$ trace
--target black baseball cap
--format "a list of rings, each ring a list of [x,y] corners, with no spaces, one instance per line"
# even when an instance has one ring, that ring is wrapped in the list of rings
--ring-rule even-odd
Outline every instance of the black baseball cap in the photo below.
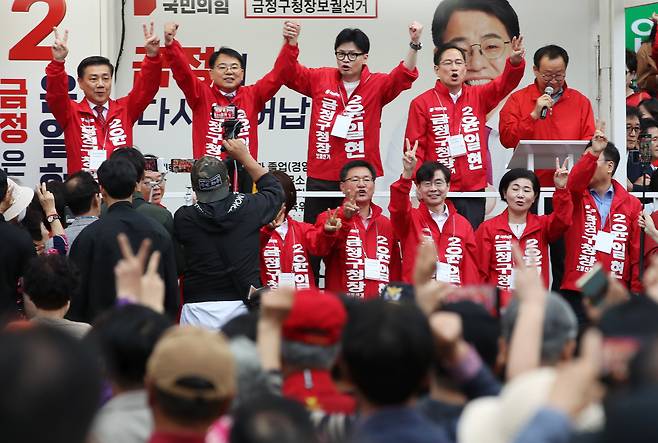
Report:
[[[204,203],[209,203],[225,199],[229,193],[228,173],[227,168],[223,161],[218,158],[210,156],[204,156],[195,161],[191,173],[191,179],[192,187],[196,194],[197,200]]]

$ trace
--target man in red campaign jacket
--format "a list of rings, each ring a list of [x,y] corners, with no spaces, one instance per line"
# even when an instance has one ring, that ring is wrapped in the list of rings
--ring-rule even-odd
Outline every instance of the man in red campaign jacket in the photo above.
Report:
[[[404,61],[387,74],[370,72],[367,65],[370,42],[365,33],[358,29],[343,29],[336,38],[334,47],[337,60],[337,68],[308,68],[296,63],[294,73],[286,81],[286,86],[313,99],[309,135],[306,191],[339,191],[339,173],[344,164],[353,160],[363,160],[373,165],[378,176],[384,175],[380,154],[380,130],[382,109],[403,91],[410,88],[418,73],[416,66],[417,52],[421,47],[420,40],[422,26],[415,22],[409,26],[410,48]],[[330,207],[341,205],[342,198],[305,198],[304,221],[314,223],[318,214]]]
[[[549,263],[548,244],[561,237],[571,224],[573,215],[573,206],[570,194],[566,188],[568,172],[565,164],[561,167],[556,160],[554,204],[555,211],[551,214],[540,216],[530,213],[530,208],[539,196],[540,190],[539,180],[533,172],[523,168],[512,169],[502,177],[499,186],[499,193],[508,206],[501,214],[482,223],[476,233],[476,243],[478,247],[478,267],[482,281],[488,284],[494,285],[501,289],[503,306],[507,304],[513,288],[512,261],[512,243],[519,244],[524,256],[526,266],[536,268],[543,278],[545,287],[549,286]]]
[[[166,23],[165,28],[165,56],[171,67],[174,78],[184,94],[193,113],[192,134],[193,158],[199,158],[204,155],[211,155],[226,159],[226,154],[221,151],[224,132],[222,125],[226,118],[227,106],[234,105],[237,109],[237,116],[243,125],[237,136],[245,141],[253,158],[258,159],[258,115],[266,103],[273,97],[283,84],[284,78],[290,76],[299,51],[297,47],[297,39],[300,28],[298,24],[291,22],[285,22],[283,31],[284,43],[272,70],[252,85],[243,86],[245,62],[241,54],[230,48],[222,47],[211,55],[209,62],[211,83],[204,82],[193,73],[180,44],[175,38],[179,26],[174,23]],[[251,192],[251,186],[241,181],[241,192]]]
[[[405,138],[413,142],[418,140],[418,165],[428,161],[439,161],[449,169],[451,174],[451,190],[456,191],[483,191],[487,184],[488,152],[487,148],[486,115],[519,84],[525,69],[523,37],[514,37],[511,42],[512,54],[507,61],[503,73],[491,82],[478,86],[465,85],[466,67],[465,54],[461,48],[453,45],[444,46],[434,53],[434,70],[438,78],[434,87],[418,96],[410,104]],[[485,199],[452,199],[459,213],[464,215],[476,229],[484,219]]]
[[[436,246],[438,257],[436,279],[458,286],[473,284],[480,282],[475,260],[476,254],[475,236],[471,225],[466,218],[457,213],[454,205],[446,199],[450,186],[450,170],[439,162],[425,162],[416,172],[416,160],[417,141],[412,150],[409,140],[406,140],[407,149],[403,158],[403,172],[399,180],[392,184],[389,211],[396,236],[400,239],[402,250],[402,280],[411,283],[418,245],[424,239],[432,239]],[[411,190],[414,171],[418,198],[420,203],[418,208],[412,208],[409,196]]]
[[[274,290],[281,285],[302,289],[315,288],[315,276],[310,264],[309,255],[321,256],[329,253],[336,239],[336,233],[341,229],[341,220],[333,214],[321,229],[317,229],[314,225],[297,221],[289,216],[289,211],[296,205],[297,195],[294,183],[288,175],[281,171],[274,171],[270,173],[277,178],[281,185],[284,192],[285,200],[275,220],[260,229],[260,266],[261,282]]]
[[[376,171],[373,165],[362,160],[356,160],[345,164],[340,173],[340,189],[346,196],[343,206],[338,209],[338,215],[342,221],[342,227],[337,239],[328,255],[324,256],[326,279],[326,289],[334,292],[343,293],[353,297],[369,299],[378,297],[382,288],[392,281],[400,280],[400,253],[397,239],[394,234],[390,220],[382,214],[382,209],[372,202],[375,185]],[[321,229],[335,213],[328,211],[319,215],[316,224],[316,229]]]
[[[515,149],[520,140],[590,140],[595,131],[595,123],[591,103],[585,96],[575,89],[568,88],[565,79],[569,56],[563,48],[555,45],[548,45],[535,51],[533,71],[536,78],[534,83],[512,94],[500,111],[499,131],[501,143],[507,148]],[[541,186],[552,186],[553,170],[536,170]],[[549,86],[554,90],[551,95],[544,93]],[[542,108],[547,108],[546,115],[542,118]]]
[[[568,186],[572,196],[574,208],[573,224],[565,234],[566,251],[565,272],[561,287],[562,291],[580,319],[584,318],[582,303],[582,296],[575,283],[580,277],[590,271],[596,262],[600,262],[605,270],[621,281],[634,292],[641,292],[642,286],[638,276],[639,246],[639,234],[638,219],[641,212],[641,203],[637,198],[629,194],[623,185],[612,179],[620,159],[619,152],[613,144],[608,142],[602,127],[597,129],[590,147],[576,164],[569,175]]]
[[[132,132],[134,124],[158,91],[162,65],[159,51],[160,39],[153,31],[153,22],[148,29],[144,24],[144,33],[146,54],[131,91],[127,96],[114,100],[110,99],[114,69],[108,58],[97,56],[87,57],[77,67],[78,83],[85,96],[79,103],[69,99],[68,76],[64,68],[64,64],[68,51],[68,29],[61,37],[55,28],[55,41],[52,47],[53,59],[46,68],[47,79],[46,88],[46,100],[50,110],[64,131],[67,159],[67,174],[70,175],[82,169],[96,170],[115,148],[133,145]]]

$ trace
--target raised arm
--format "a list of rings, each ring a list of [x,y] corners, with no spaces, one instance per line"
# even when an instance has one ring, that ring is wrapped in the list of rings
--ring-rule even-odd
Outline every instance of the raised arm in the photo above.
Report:
[[[432,134],[431,127],[427,110],[423,108],[420,100],[414,99],[410,104],[405,135],[405,140],[415,140],[418,144],[416,151],[417,166],[415,167],[414,174],[418,167],[425,161],[431,157],[430,153],[433,148],[432,139],[428,134]]]
[[[567,168],[568,159],[567,158],[561,166],[558,158],[556,158],[556,169],[554,175],[554,182],[556,190],[553,196],[554,207],[554,211],[548,216],[547,235],[549,242],[555,241],[561,237],[567,229],[571,226],[573,217],[573,204],[571,196],[566,187],[569,172]]]
[[[146,56],[142,62],[140,72],[136,75],[133,87],[128,95],[128,110],[133,125],[146,108],[151,102],[157,93],[159,88],[162,69],[162,60],[160,56],[160,38],[154,33],[154,24],[152,21],[148,27],[145,23],[143,26],[144,40],[145,38],[144,47],[146,51]]]
[[[417,162],[416,155],[416,151],[418,147],[418,143],[416,140],[412,149],[410,141],[406,138],[406,150],[403,157],[403,172],[401,178],[390,186],[390,197],[389,210],[391,217],[391,221],[398,238],[403,239],[406,237],[410,220],[409,213],[411,210],[411,203],[409,197],[409,193],[411,189],[411,179],[413,176]]]
[[[420,40],[422,33],[423,25],[415,21],[409,25],[410,46],[406,56],[404,60],[404,65],[407,69],[411,71],[415,69],[417,62],[417,54],[420,47]],[[412,47],[415,46],[416,48]]]
[[[605,123],[601,121],[597,123],[597,128],[593,137],[591,147],[587,149],[581,158],[574,166],[569,176],[567,183],[567,187],[574,197],[577,198],[587,189],[590,181],[596,170],[598,159],[607,145],[608,140],[605,134]]]
[[[71,103],[68,93],[68,76],[65,70],[64,62],[68,53],[68,30],[65,30],[63,35],[60,34],[55,26],[53,29],[55,40],[51,49],[53,59],[46,68],[47,79],[46,86],[46,100],[50,110],[61,127],[64,128],[69,124],[69,118]]]
[[[194,107],[200,96],[200,88],[204,87],[203,83],[197,78],[190,67],[186,57],[179,42],[175,39],[179,25],[173,22],[169,22],[165,24],[164,32],[165,44],[165,56],[171,68],[175,80],[179,87],[183,92],[190,107]]]
[[[505,68],[502,74],[491,82],[481,87],[481,92],[486,112],[493,110],[500,102],[505,97],[517,87],[523,77],[525,66],[525,49],[523,45],[523,36],[512,37],[511,46],[512,53],[505,64]]]

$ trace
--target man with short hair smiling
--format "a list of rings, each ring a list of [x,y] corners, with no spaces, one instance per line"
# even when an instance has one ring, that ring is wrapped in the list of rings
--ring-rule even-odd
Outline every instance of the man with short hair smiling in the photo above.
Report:
[[[409,196],[417,161],[416,157],[417,141],[412,149],[409,140],[405,140],[407,148],[403,158],[403,172],[399,180],[391,185],[391,196],[389,209],[396,236],[400,239],[402,250],[402,280],[411,283],[418,245],[424,238],[428,241],[434,241],[438,254],[437,266],[435,279],[459,286],[480,282],[475,260],[476,245],[473,229],[467,219],[457,213],[453,204],[446,199],[450,186],[450,171],[440,162],[426,162],[416,171],[415,178],[418,199],[420,203],[419,208],[412,208]]]
[[[63,66],[68,52],[68,29],[62,37],[54,28],[55,41],[52,47],[53,60],[47,67],[46,99],[50,110],[64,131],[67,156],[67,174],[72,174],[82,169],[95,171],[116,147],[133,145],[132,129],[135,122],[150,103],[158,91],[162,65],[159,51],[160,39],[153,31],[153,22],[148,30],[145,24],[144,31],[146,55],[129,94],[116,100],[110,99],[114,68],[107,58],[99,56],[86,57],[77,68],[78,84],[85,96],[79,103],[69,99],[68,76]]]

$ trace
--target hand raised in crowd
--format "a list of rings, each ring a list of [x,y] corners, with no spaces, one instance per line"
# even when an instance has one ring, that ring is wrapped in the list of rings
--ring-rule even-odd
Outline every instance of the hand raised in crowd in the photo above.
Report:
[[[345,200],[342,207],[343,209],[343,215],[347,220],[351,219],[353,215],[359,211],[359,207],[357,205],[355,201],[355,193],[353,190],[349,189],[347,192]]]
[[[448,283],[438,281],[434,278],[438,259],[436,247],[434,241],[425,239],[419,245],[417,250],[413,276],[415,296],[416,303],[426,316],[430,316],[437,308],[445,296],[452,288]]]
[[[296,46],[298,42],[298,38],[301,30],[301,26],[300,23],[292,21],[285,21],[283,29],[283,36],[286,41],[292,46]]]
[[[222,144],[228,154],[235,160],[239,162],[244,164],[247,160],[251,159],[251,155],[246,145],[243,140],[238,138],[239,139],[223,139]]]
[[[409,26],[409,35],[411,40],[414,44],[418,44],[420,42],[421,34],[422,36],[423,25],[416,21],[413,21]]]
[[[175,38],[179,25],[177,23],[173,22],[167,22],[164,27],[164,38],[165,46],[170,46],[173,42]]]
[[[148,267],[146,261],[152,242],[148,239],[143,240],[136,255],[134,254],[127,236],[122,233],[117,236],[118,243],[122,254],[122,259],[118,261],[114,269],[117,298],[123,298],[135,303],[141,304],[161,313],[164,312],[164,303],[165,285],[158,272],[160,257],[160,251],[154,251],[148,261]]]
[[[535,107],[531,113],[531,117],[535,120],[537,120],[540,118],[542,110],[545,107],[551,109],[554,104],[554,102],[551,96],[545,93],[537,99]]]
[[[273,230],[281,226],[285,220],[285,213],[286,207],[285,203],[283,203],[279,211],[274,219],[268,225],[269,228]]]
[[[13,186],[14,185],[10,184],[9,185],[4,198],[0,203],[0,214],[4,214],[5,211],[10,207],[11,207],[15,200],[13,196]]]
[[[435,312],[429,318],[429,323],[437,346],[438,356],[439,354],[443,363],[448,367],[457,365],[463,356],[468,353],[469,346],[463,338],[463,328],[461,318],[459,314],[451,312]]]
[[[519,35],[518,37],[513,37],[511,41],[511,49],[512,53],[510,57],[510,63],[515,66],[517,66],[524,60],[526,51],[523,42],[523,36]]]
[[[65,30],[63,36],[60,36],[57,28],[53,26],[53,29],[55,40],[51,48],[53,59],[57,61],[63,62],[68,54],[69,50],[67,45],[68,39],[68,30]]]
[[[651,16],[651,20],[655,23],[658,23],[658,13],[654,12],[653,12]]]
[[[567,183],[569,171],[567,167],[568,165],[568,157],[561,166],[559,160],[560,158],[556,157],[556,164],[554,176],[554,184],[556,189],[564,189]]]
[[[340,230],[342,226],[341,218],[337,217],[338,209],[333,210],[329,210],[329,216],[326,221],[324,227],[324,232],[331,233],[336,232]]]
[[[525,264],[523,253],[517,243],[512,243],[512,254],[514,261],[514,280],[515,288],[514,293],[519,299],[521,303],[537,303],[543,306],[545,305],[547,293],[541,275],[536,268]]]
[[[406,179],[411,179],[413,176],[417,162],[416,153],[418,146],[418,141],[416,140],[412,149],[409,139],[405,139],[406,148],[405,152],[403,156],[403,172],[402,176]]]
[[[150,27],[143,23],[143,29],[145,41],[144,46],[147,56],[151,57],[155,57],[159,54],[160,46],[160,39],[158,35],[154,31],[154,22],[150,22]]]
[[[645,233],[655,241],[658,242],[658,230],[656,229],[655,224],[650,214],[641,213],[638,218],[638,224],[645,232]]]
[[[583,300],[584,307],[588,318],[593,325],[597,325],[607,309],[630,300],[630,294],[625,286],[610,272],[607,276],[608,286],[605,294],[603,300],[596,304],[593,304],[589,298],[585,297]]]
[[[608,140],[605,134],[606,125],[604,121],[597,119],[595,132],[592,139],[592,145],[590,149],[593,154],[598,156],[606,147],[608,143]]]
[[[47,190],[45,181],[35,188],[35,193],[36,193],[41,206],[46,216],[57,213],[56,208],[55,202],[55,198],[53,193]]]
[[[658,303],[658,255],[651,255],[649,258],[649,263],[643,274],[642,283],[644,287],[646,295],[654,301]]]

